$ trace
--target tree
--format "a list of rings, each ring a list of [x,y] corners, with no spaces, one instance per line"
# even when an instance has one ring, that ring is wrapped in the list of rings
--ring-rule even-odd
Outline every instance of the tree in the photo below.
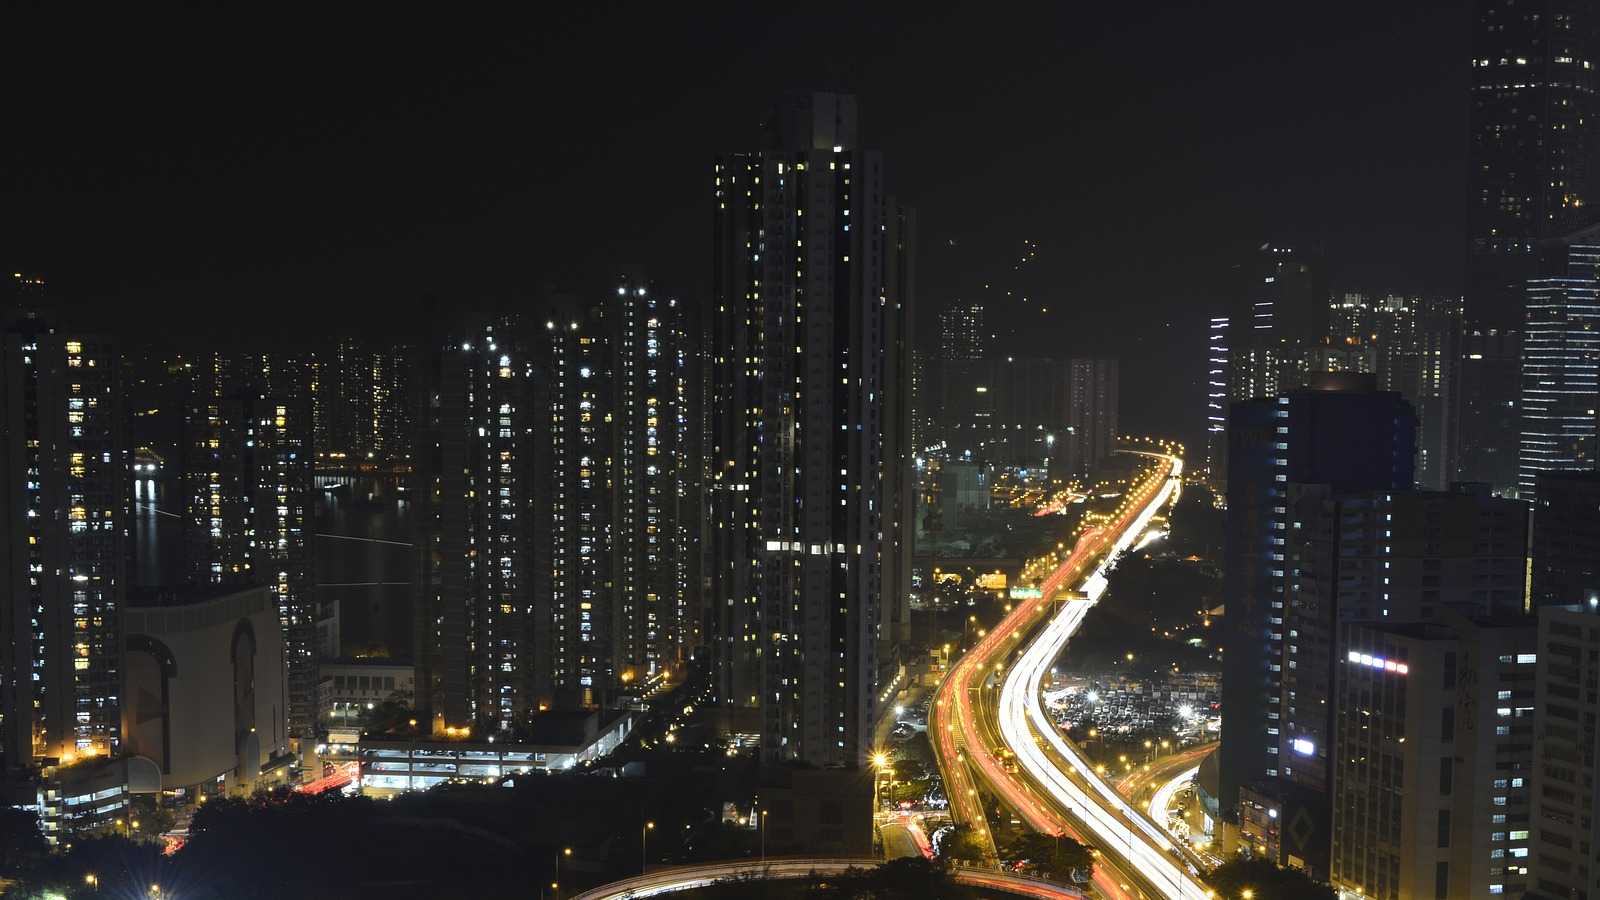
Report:
[[[0,875],[13,875],[26,869],[45,857],[48,853],[48,846],[39,827],[39,819],[36,813],[15,808],[0,806]]]
[[[73,839],[68,850],[37,860],[24,872],[20,873],[18,896],[78,896],[87,876],[93,875],[104,896],[141,896],[148,885],[170,882],[171,867],[155,843],[112,835],[101,836],[80,836]]]
[[[1241,897],[1246,889],[1251,891],[1255,900],[1334,900],[1336,894],[1330,887],[1314,880],[1299,870],[1284,868],[1264,859],[1248,859],[1240,857],[1228,862],[1214,870],[1206,880],[1222,897]]]
[[[937,767],[929,739],[925,732],[917,732],[901,744],[894,752],[896,768],[903,770],[908,774],[920,772],[926,775],[937,774]]]
[[[955,826],[943,836],[938,848],[940,858],[945,861],[979,863],[983,862],[985,857],[985,847],[970,826],[964,824]]]
[[[961,900],[972,896],[971,892],[951,879],[945,866],[919,857],[912,857],[889,861],[862,875],[859,880],[876,900],[926,900],[933,897],[942,900]]]
[[[1004,855],[1009,859],[1026,862],[1029,869],[1050,880],[1064,881],[1069,879],[1073,870],[1084,872],[1092,871],[1094,860],[1093,851],[1067,835],[1049,835],[1030,831],[1021,835],[1008,846]]]

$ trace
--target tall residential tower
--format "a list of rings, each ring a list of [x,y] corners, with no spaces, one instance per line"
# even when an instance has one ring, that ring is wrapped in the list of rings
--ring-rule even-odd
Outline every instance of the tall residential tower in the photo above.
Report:
[[[889,510],[898,456],[886,418],[893,411],[885,395],[904,343],[893,340],[893,322],[909,272],[891,263],[906,245],[891,233],[904,218],[885,191],[882,156],[859,146],[854,96],[821,93],[790,96],[769,117],[764,149],[722,155],[714,161],[714,287],[708,310],[713,330],[709,507],[712,515],[710,599],[716,610],[717,693],[724,704],[759,711],[764,757],[851,766],[863,763],[869,749],[884,603],[885,571],[904,519]]]
[[[115,345],[102,339],[60,331],[36,315],[14,316],[0,335],[0,434],[0,494],[6,501],[0,524],[0,556],[6,585],[0,591],[0,774],[33,765],[36,759],[114,753],[120,744],[123,675],[121,622],[126,588],[124,574],[126,450],[123,434],[121,370]]]

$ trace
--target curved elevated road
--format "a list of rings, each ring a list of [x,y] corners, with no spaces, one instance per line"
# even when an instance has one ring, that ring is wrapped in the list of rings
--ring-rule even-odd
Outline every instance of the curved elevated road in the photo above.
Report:
[[[881,864],[881,860],[869,858],[774,858],[765,862],[739,861],[666,868],[598,887],[577,895],[571,900],[631,900],[657,896],[709,886],[719,881],[744,878],[777,879],[838,875],[852,869],[871,869]],[[961,884],[1043,900],[1080,900],[1084,896],[1080,891],[1030,878],[989,870],[958,867],[953,872],[954,879]]]
[[[1042,679],[1106,587],[1105,570],[1113,559],[1140,539],[1152,516],[1176,495],[1182,469],[1181,458],[1147,453],[1158,461],[1154,471],[1127,497],[1111,526],[1085,533],[1069,558],[1040,585],[1045,598],[1017,609],[955,666],[940,689],[935,726],[941,729],[934,744],[947,779],[958,786],[951,793],[953,817],[987,833],[975,781],[1009,805],[1032,828],[1047,833],[1069,833],[1102,851],[1094,883],[1101,893],[1110,898],[1156,897],[1202,900],[1214,895],[1205,888],[1166,831],[1094,774],[1087,761],[1045,715],[1040,698]],[[1044,623],[1039,622],[1052,594],[1079,580],[1086,600],[1068,600]],[[997,702],[988,703],[983,688],[1004,671]],[[997,754],[985,736],[997,730],[1003,746]],[[1022,652],[1007,669],[1006,662],[1019,644]],[[957,803],[962,793],[972,801]],[[973,703],[974,688],[982,700]]]

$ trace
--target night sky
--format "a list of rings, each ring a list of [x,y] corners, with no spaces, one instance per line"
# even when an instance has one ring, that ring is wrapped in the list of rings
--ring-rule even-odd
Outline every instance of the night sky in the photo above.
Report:
[[[415,19],[390,5],[363,19],[329,19],[320,8],[257,7],[258,16],[103,19],[99,9],[70,19],[23,21],[7,12],[0,160],[0,264],[45,274],[57,295],[123,333],[236,331],[283,336],[410,329],[428,301],[460,307],[537,297],[545,287],[600,288],[618,264],[637,263],[687,296],[703,296],[710,279],[709,167],[713,152],[751,145],[764,106],[785,89],[844,89],[860,95],[864,143],[885,150],[893,191],[921,212],[921,321],[954,298],[987,299],[1004,346],[1021,354],[1120,353],[1125,426],[1191,433],[1198,427],[1200,327],[1222,271],[1260,241],[1323,247],[1334,284],[1454,295],[1462,285],[1468,17],[1465,3],[1283,3],[1184,4],[1157,15],[1146,3],[899,5],[786,13],[769,4],[539,7],[538,20],[468,19],[440,6]],[[1034,260],[1014,272],[1027,240],[1039,246]]]

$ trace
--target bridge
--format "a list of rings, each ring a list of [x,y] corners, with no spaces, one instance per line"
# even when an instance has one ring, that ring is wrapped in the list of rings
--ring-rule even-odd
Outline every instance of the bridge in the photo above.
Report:
[[[853,870],[867,870],[881,865],[883,861],[875,858],[775,858],[762,861],[740,860],[664,868],[608,884],[578,894],[571,900],[633,900],[706,887],[722,882],[734,882],[746,879],[792,879],[841,875]],[[1077,889],[1027,877],[984,868],[957,866],[951,870],[953,879],[963,885],[1043,900],[1081,900],[1085,895]]]

